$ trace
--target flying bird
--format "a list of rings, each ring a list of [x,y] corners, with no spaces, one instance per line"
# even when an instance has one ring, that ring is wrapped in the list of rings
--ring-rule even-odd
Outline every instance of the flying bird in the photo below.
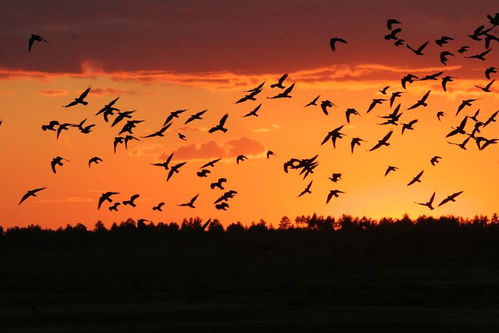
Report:
[[[387,94],[387,90],[391,87],[389,86],[385,86],[383,89],[379,90],[380,93],[385,95]]]
[[[454,40],[453,38],[446,36],[442,36],[442,37],[436,40],[435,41],[435,42],[438,46],[443,47],[443,45],[447,44],[449,41]]]
[[[345,192],[338,190],[330,190],[329,194],[327,195],[326,204],[328,204],[332,198],[333,197],[339,197],[339,194],[344,193],[345,193]]]
[[[162,208],[165,204],[165,202],[161,202],[156,205],[157,206],[152,207],[152,210],[155,211],[161,211],[161,212],[163,211]]]
[[[458,134],[466,134],[465,129],[466,124],[468,117],[466,116],[460,123],[459,125],[446,135],[446,137],[450,137],[455,135]]]
[[[235,102],[237,104],[242,103],[248,100],[256,101],[256,97],[255,96],[259,94],[263,90],[254,90],[256,91],[251,91],[250,94],[244,96]]]
[[[52,131],[56,131],[56,129],[55,127],[59,125],[59,122],[57,120],[53,120],[48,123],[50,124],[42,124],[41,128],[42,128],[43,131],[48,131],[46,130]]]
[[[169,173],[168,173],[166,181],[168,181],[175,173],[179,173],[180,171],[178,170],[188,162],[182,162],[180,163],[179,163],[170,167]]]
[[[352,138],[351,143],[351,152],[353,155],[354,149],[354,148],[356,145],[360,146],[362,141],[363,143],[364,141],[364,140],[358,137],[354,137],[356,138]]]
[[[282,75],[279,79],[277,83],[273,84],[270,85],[271,88],[276,88],[283,89],[286,87],[283,84],[286,79],[288,76],[287,72],[286,74]]]
[[[47,188],[45,187],[41,187],[43,188],[37,188],[32,190],[28,190],[22,197],[18,204],[19,205],[23,202],[30,197],[34,197],[38,196],[36,194],[41,191]]]
[[[491,79],[491,78],[490,74],[495,73],[497,73],[497,69],[494,67],[488,67],[485,71],[484,73],[486,78],[489,80]]]
[[[199,120],[204,119],[201,116],[208,111],[206,109],[192,115],[186,120],[184,124],[187,124],[195,120]]]
[[[84,100],[88,94],[91,90],[91,88],[87,88],[80,96],[74,99],[75,100],[71,102],[65,106],[64,107],[66,108],[74,106],[78,104],[86,105],[89,103]]]
[[[327,141],[331,140],[334,148],[335,148],[336,140],[342,138],[344,134],[339,131],[345,126],[343,125],[336,128],[329,132],[323,140],[321,144],[322,145],[324,145]]]
[[[40,36],[35,34],[31,34],[31,35],[28,42],[28,52],[30,52],[35,41],[36,42],[44,42],[48,43],[48,41],[44,39],[44,38]]]
[[[390,108],[391,108],[396,98],[401,97],[401,94],[405,92],[395,91],[397,92],[393,92],[390,98]]]
[[[118,114],[114,120],[111,126],[113,127],[126,118],[129,119],[131,119],[134,112],[136,112],[136,110],[133,110],[129,111],[118,111]],[[104,113],[104,119],[107,123],[106,115]]]
[[[439,207],[450,201],[455,202],[455,198],[462,194],[465,191],[461,191],[452,194],[447,197],[440,202]]]
[[[325,100],[321,102],[321,108],[322,112],[326,115],[328,115],[328,113],[327,108],[335,106],[336,105],[329,100]]]
[[[420,106],[422,106],[426,107],[427,105],[426,101],[428,98],[430,94],[431,90],[428,90],[422,98],[418,100],[415,104],[408,108],[408,110],[414,109]]]
[[[485,92],[491,92],[490,88],[495,81],[496,80],[494,80],[490,81],[485,87],[483,87],[476,85],[474,86],[480,89]]]
[[[382,146],[388,146],[391,144],[387,142],[389,138],[390,138],[393,133],[393,131],[390,131],[380,140],[377,141],[379,142],[368,151],[373,151],[381,147]]]
[[[172,125],[172,123],[168,123],[168,124],[164,126],[159,130],[155,132],[148,135],[141,137],[144,138],[158,137],[162,137],[164,136],[164,132]]]
[[[227,180],[226,178],[220,178],[215,182],[211,183],[210,186],[211,189],[218,188],[221,190],[224,190],[224,188],[223,184],[228,181]]]
[[[119,109],[114,107],[114,104],[118,101],[120,97],[118,97],[111,101],[98,111],[95,115],[103,114],[103,117],[106,123],[109,119],[107,118],[111,115],[113,115],[114,111],[119,111]],[[121,119],[117,121],[116,122],[116,123],[120,121]]]
[[[414,130],[413,125],[417,123],[418,121],[419,120],[415,119],[413,120],[408,123],[402,123],[402,136],[406,129],[407,130]]]
[[[320,95],[319,95],[312,100],[312,101],[305,105],[305,107],[314,106],[318,105],[317,104],[318,99],[320,98]]]
[[[348,123],[350,123],[350,117],[351,115],[355,115],[360,116],[359,112],[356,109],[352,108],[348,108],[347,110],[346,108],[345,114],[347,122]]]
[[[456,112],[456,116],[467,106],[471,106],[473,102],[477,100],[478,99],[465,99],[467,100],[463,100],[459,106]]]
[[[428,207],[431,211],[432,210],[434,209],[433,204],[433,203],[435,196],[436,193],[434,192],[428,202],[423,203],[417,202],[416,203],[416,204]]]
[[[455,77],[448,76],[446,76],[442,78],[442,82],[441,82],[443,90],[446,91],[447,91],[447,84],[448,82],[452,82],[454,78]]]
[[[393,25],[397,24],[401,24],[401,22],[396,19],[388,19],[386,23],[386,24],[388,30],[392,30],[393,26]]]
[[[420,181],[422,174],[423,176],[424,171],[424,170],[422,171],[415,176],[407,185],[408,186],[409,186],[417,182],[421,183],[421,179]]]
[[[259,116],[257,112],[258,112],[262,105],[263,104],[260,104],[257,106],[251,111],[243,116],[244,117],[248,117],[253,116],[257,117]]]
[[[139,198],[140,196],[140,194],[135,194],[131,196],[129,200],[126,200],[121,203],[124,205],[129,205],[133,207],[136,207],[135,200]]]
[[[439,58],[440,56],[440,62],[445,65],[447,65],[448,57],[451,56],[455,56],[454,54],[448,51],[443,51],[442,53],[441,51]]]
[[[295,85],[295,83],[294,83],[291,85],[282,92],[272,97],[266,97],[269,99],[285,98],[289,98],[293,97],[289,95],[293,89]]]
[[[431,165],[434,166],[439,163],[441,158],[443,157],[439,156],[433,156],[430,161]]]
[[[111,205],[108,207],[109,211],[116,211],[117,213],[118,209],[118,206],[122,205],[121,204],[120,202],[116,202],[112,205]]]
[[[217,125],[208,130],[209,133],[213,133],[217,131],[227,132],[228,129],[223,127],[225,124],[229,115],[227,112],[219,121],[218,125]]]
[[[462,46],[458,49],[458,53],[462,54],[468,51],[469,47],[470,46]]]
[[[266,152],[266,158],[268,159],[272,156],[274,156],[275,158],[276,155],[273,151],[269,150]]]
[[[201,167],[200,169],[203,169],[209,167],[214,167],[216,163],[220,161],[222,159],[220,158],[218,159],[216,159],[208,162],[202,166]]]
[[[423,51],[426,47],[428,45],[429,41],[427,41],[421,45],[416,49],[415,49],[409,45],[408,44],[406,45],[408,49],[409,49],[415,54],[420,56],[424,55],[423,52]]]
[[[187,139],[186,135],[183,134],[179,132],[177,134],[179,138],[180,139],[186,141],[187,141]]]
[[[185,203],[179,204],[179,206],[189,207],[194,209],[195,208],[194,204],[197,199],[199,196],[199,194],[195,195],[189,202]]]
[[[303,195],[308,193],[309,194],[313,193],[311,191],[311,189],[310,191],[313,181],[310,181],[308,185],[306,187],[298,196],[299,197],[303,196]]]
[[[244,155],[238,155],[236,158],[236,164],[240,164],[239,163],[244,161],[248,158]]]
[[[180,114],[181,114],[189,110],[187,109],[180,109],[182,110],[177,110],[170,112],[170,113],[165,120],[163,124],[164,127],[166,125],[175,118],[179,118]]]
[[[387,100],[385,99],[380,99],[377,98],[373,99],[366,113],[368,113],[372,110],[373,110],[376,105],[381,104],[385,101]]]
[[[483,61],[487,60],[485,58],[485,57],[491,50],[492,49],[488,49],[482,52],[471,56],[467,56],[466,58],[477,59]]]
[[[394,171],[398,170],[398,167],[392,166],[388,166],[388,167],[385,172],[384,176],[386,177],[390,172],[394,172]]]
[[[408,83],[412,83],[416,80],[418,80],[418,77],[412,74],[408,74],[401,79],[401,84],[404,89],[406,89],[407,82]]]
[[[62,166],[64,165],[63,161],[65,161],[69,162],[70,161],[60,156],[56,156],[58,157],[53,158],[51,162],[51,168],[54,174],[56,173],[56,166]]]
[[[88,162],[88,167],[90,168],[92,163],[98,164],[103,161],[100,157],[96,156],[91,158],[90,158]]]
[[[336,51],[336,45],[338,42],[342,43],[347,44],[347,41],[345,39],[341,38],[334,37],[336,38],[330,38],[330,47],[332,51]]]
[[[342,179],[342,174],[340,173],[332,173],[332,176],[328,178],[333,182],[335,183]]]
[[[208,169],[202,169],[202,170],[197,172],[197,176],[200,177],[208,177],[208,174],[212,172]]]
[[[445,115],[445,112],[441,111],[438,111],[437,114],[437,118],[440,122],[441,118]]]
[[[391,32],[384,36],[385,41],[386,40],[394,40],[398,41],[399,39],[397,35],[403,30],[401,28],[397,28],[390,31]]]
[[[96,208],[100,209],[101,206],[105,201],[112,202],[111,196],[119,194],[119,192],[106,192],[102,194],[101,195],[98,201],[98,207]]]
[[[153,163],[150,165],[156,166],[160,166],[167,170],[169,169],[169,164],[174,154],[175,153],[172,153],[166,158],[165,162],[159,163]]]

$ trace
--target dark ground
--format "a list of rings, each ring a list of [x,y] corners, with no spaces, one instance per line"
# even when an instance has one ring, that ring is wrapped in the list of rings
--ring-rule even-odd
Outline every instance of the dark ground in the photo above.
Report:
[[[453,234],[443,239],[439,233],[384,233],[302,232],[221,233],[177,234],[154,239],[143,238],[139,241],[127,236],[118,241],[76,241],[69,244],[25,246],[4,245],[1,251],[0,286],[0,332],[191,332],[198,331],[229,332],[355,331],[372,332],[480,332],[499,331],[499,240],[494,233],[474,232]]]

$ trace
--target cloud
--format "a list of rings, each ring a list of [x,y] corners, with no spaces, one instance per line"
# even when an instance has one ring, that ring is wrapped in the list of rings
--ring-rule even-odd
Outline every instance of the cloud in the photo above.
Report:
[[[134,145],[132,149],[129,148],[127,151],[129,156],[132,157],[155,157],[159,155],[164,146],[162,144],[152,143],[139,143],[135,145]]]
[[[37,91],[37,94],[42,96],[53,97],[59,96],[68,95],[69,92],[67,90],[59,89],[53,89],[51,90],[41,90]]]
[[[257,156],[265,151],[265,146],[258,141],[250,138],[242,137],[243,138],[228,141],[222,144],[219,144],[214,141],[210,141],[200,145],[193,144],[185,146],[179,147],[174,153],[175,158],[183,160],[196,159],[225,158],[229,158],[234,157],[240,154]],[[164,153],[160,158],[163,159],[167,157],[170,153]]]
[[[136,94],[136,91],[132,90],[119,89],[111,88],[92,88],[91,93],[93,95],[101,96],[114,95],[112,96],[119,95],[132,95]]]

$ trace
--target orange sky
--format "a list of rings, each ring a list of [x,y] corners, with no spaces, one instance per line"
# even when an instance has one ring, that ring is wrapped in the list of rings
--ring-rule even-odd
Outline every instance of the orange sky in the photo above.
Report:
[[[447,67],[437,62],[440,49],[432,41],[445,33],[457,37],[449,47],[454,52],[463,42],[473,45],[473,51],[482,51],[483,45],[458,34],[461,31],[471,33],[477,25],[488,23],[485,15],[492,12],[491,1],[474,10],[480,14],[468,18],[470,23],[458,27],[445,25],[450,16],[461,17],[462,13],[455,10],[440,17],[433,12],[416,26],[405,23],[416,20],[407,14],[407,7],[389,13],[403,22],[408,40],[416,44],[432,39],[427,56],[419,57],[382,39],[387,16],[380,8],[377,13],[375,31],[369,25],[352,19],[350,30],[330,29],[321,38],[320,50],[302,49],[299,53],[277,50],[279,42],[266,46],[257,41],[251,50],[255,63],[251,65],[237,57],[239,51],[229,51],[224,59],[219,43],[234,44],[226,33],[220,33],[221,40],[205,52],[211,56],[203,58],[203,48],[196,51],[196,57],[182,58],[182,52],[191,54],[192,47],[180,42],[176,66],[171,67],[158,60],[148,62],[137,58],[137,50],[124,49],[119,37],[115,44],[120,58],[113,66],[109,56],[99,59],[93,56],[97,46],[112,44],[107,34],[118,33],[109,27],[101,38],[92,39],[91,57],[65,51],[60,55],[57,52],[71,33],[71,22],[36,22],[35,29],[18,22],[0,56],[0,161],[1,165],[0,224],[5,227],[34,223],[52,227],[80,222],[90,226],[100,219],[108,224],[130,218],[144,218],[156,221],[180,221],[184,217],[218,218],[226,224],[235,221],[249,223],[263,218],[275,225],[283,215],[317,214],[339,216],[397,217],[408,212],[413,217],[421,214],[472,216],[476,214],[492,215],[497,209],[497,197],[499,197],[499,167],[498,145],[492,145],[480,152],[470,141],[467,152],[447,143],[445,136],[465,115],[471,115],[480,108],[480,120],[484,121],[498,108],[498,97],[494,84],[490,93],[484,93],[473,86],[487,83],[482,70],[497,65],[498,58],[492,51],[485,62],[459,57],[450,60]],[[137,137],[158,131],[169,112],[186,107],[190,110],[174,121],[164,138],[142,139],[140,142],[130,142],[128,150],[121,147],[113,154],[113,138],[122,126],[118,125],[114,129],[95,114],[104,104],[120,96],[117,107],[123,110],[136,110],[135,118],[146,120],[133,131]],[[365,113],[372,99],[383,97],[378,90],[389,84],[389,91],[401,90],[400,78],[409,72],[421,76],[445,70],[444,74],[459,77],[449,84],[449,92],[442,92],[440,81],[414,82],[400,100],[403,122],[419,119],[414,129],[401,135],[401,126],[377,126],[381,119],[377,117],[391,112],[387,101],[368,114]],[[304,180],[295,172],[283,173],[283,163],[293,157],[308,158],[318,154],[319,165],[315,173]],[[87,122],[97,125],[91,134],[82,134],[75,129],[62,133],[58,141],[54,132],[42,132],[41,125],[55,119],[61,122],[77,123],[88,117]],[[103,191],[116,191],[119,202],[138,192],[137,208],[120,207],[119,212],[110,212],[106,205],[97,211],[97,200]],[[226,188],[238,191],[226,212],[214,209],[213,201],[224,192],[208,186],[219,177],[227,178]],[[296,82],[293,98],[270,100],[277,90],[268,88],[283,72],[289,72],[287,83]],[[174,163],[187,161],[181,172],[166,183],[166,171],[149,164],[159,162],[174,151]],[[426,202],[435,190],[437,203],[453,192],[464,191],[458,200],[431,211],[413,202]],[[337,104],[326,117],[318,107],[302,107],[319,94]],[[245,91],[266,80],[266,86],[256,102],[234,103]],[[327,132],[343,124],[346,136],[338,141],[336,150],[329,144],[319,145]],[[100,25],[102,18],[97,13],[93,22],[90,13],[85,22],[73,22],[83,43],[88,37],[85,29]],[[25,53],[26,36],[41,30],[50,34],[42,34],[51,43],[35,45],[32,53]],[[129,26],[131,18],[123,13],[114,17],[111,28],[136,38]],[[195,174],[206,161],[220,157],[223,159],[207,178],[201,178]],[[64,106],[89,86],[92,90],[87,99],[90,104],[65,109]],[[200,17],[200,10],[213,14],[199,3],[189,9],[174,7],[190,21]],[[141,53],[148,59],[150,50],[159,54],[163,49],[167,58],[171,57],[171,45],[161,49],[152,41],[141,45]],[[228,133],[207,133],[223,114],[229,113]],[[394,130],[390,146],[371,152],[366,151],[390,130]],[[339,35],[349,39],[349,45],[340,45],[334,54],[328,47],[328,38]],[[54,175],[50,169],[51,158],[59,155],[71,160]],[[429,107],[406,110],[430,88]],[[29,189],[46,186],[37,198],[31,198],[17,206],[20,197]],[[487,127],[479,134],[488,138],[498,138],[499,130],[496,122]],[[243,23],[227,19],[221,22],[245,35],[249,33]],[[479,99],[456,118],[455,111],[463,99]],[[188,115],[208,108],[204,118],[184,126]],[[295,1],[282,16],[290,20],[298,15],[299,1]],[[344,110],[353,107],[362,114],[346,125]],[[195,210],[177,206],[200,192]],[[332,188],[347,192],[325,205],[326,195]],[[367,141],[351,155],[350,139],[357,136]],[[355,41],[368,40],[374,49],[372,59]],[[281,52],[278,59],[273,57],[264,65],[255,55]],[[258,104],[262,103],[258,118],[241,118]],[[421,183],[408,187],[406,185],[419,171],[425,170]],[[195,40],[198,33],[183,27],[177,34]],[[90,168],[86,165],[89,158],[96,155],[105,161]],[[342,172],[343,180],[333,184],[328,178],[332,172]],[[303,4],[308,21],[318,7]],[[313,179],[312,194],[296,197]],[[164,212],[154,212],[150,208],[161,201],[166,201]],[[384,178],[384,171],[389,164],[401,168]],[[236,166],[235,155],[246,154],[250,159]],[[442,156],[440,164],[431,167],[429,160],[434,155]],[[276,39],[283,28],[278,25],[268,33]],[[307,38],[305,31],[303,36],[294,36],[298,44],[305,45]],[[271,148],[278,156],[267,161],[265,151]],[[332,19],[354,9],[338,8]],[[143,23],[144,28],[149,22],[140,13],[133,17]],[[439,123],[435,114],[442,109],[447,115]],[[216,29],[207,32],[210,40],[216,40]],[[460,143],[465,137],[459,135],[448,140]],[[425,35],[433,26],[444,30]],[[170,31],[165,38],[175,40],[179,37]],[[178,130],[187,136],[188,142],[177,137]],[[254,8],[243,16],[262,12]],[[55,16],[62,15],[68,8],[62,8]],[[419,15],[430,8],[419,7]],[[393,55],[393,64],[386,59]],[[243,64],[237,69],[236,60]]]

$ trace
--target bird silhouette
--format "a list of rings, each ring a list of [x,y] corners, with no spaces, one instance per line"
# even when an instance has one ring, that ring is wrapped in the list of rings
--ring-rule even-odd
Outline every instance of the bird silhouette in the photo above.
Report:
[[[187,124],[195,120],[199,120],[204,119],[201,116],[208,111],[206,109],[192,115],[186,120],[184,124]]]
[[[408,123],[402,123],[402,135],[405,131],[406,130],[414,130],[413,125],[417,123],[418,121],[419,120],[415,119],[413,120]]]
[[[109,121],[108,117],[111,115],[113,115],[114,111],[119,111],[119,109],[114,107],[114,104],[118,101],[120,97],[118,97],[111,101],[98,111],[95,115],[103,114],[103,117],[106,123],[107,122]],[[116,123],[120,121],[119,119]]]
[[[118,114],[114,120],[111,126],[113,127],[125,119],[131,119],[134,112],[136,112],[136,110],[132,110],[130,111],[118,111]],[[104,114],[104,120],[107,122],[106,114]]]
[[[108,207],[109,211],[115,211],[117,212],[118,211],[118,207],[122,204],[119,202],[115,202],[115,203],[111,205]]]
[[[140,194],[135,194],[131,196],[129,200],[126,200],[121,203],[124,205],[129,205],[133,207],[136,207],[135,200],[139,198],[140,196]]]
[[[466,134],[465,129],[466,124],[468,117],[466,116],[460,123],[459,125],[446,135],[446,137],[450,137],[455,135],[458,134]]]
[[[499,13],[495,13],[494,16],[493,16],[489,14],[487,15],[487,19],[488,18],[490,23],[494,26],[495,26],[499,25]]]
[[[227,179],[225,178],[219,178],[217,181],[210,184],[210,188],[212,189],[219,188],[220,190],[224,190],[224,188],[223,184],[227,182]]]
[[[285,98],[289,98],[293,97],[289,95],[293,89],[295,85],[295,83],[294,83],[288,87],[282,92],[272,97],[266,97],[269,99]]]
[[[483,24],[475,29],[471,35],[469,35],[467,36],[476,41],[480,41],[482,40],[481,36],[486,34],[491,31],[494,27],[488,28],[490,29],[485,29],[485,27]]]
[[[242,116],[244,117],[248,117],[253,116],[258,117],[259,115],[257,113],[260,108],[261,108],[262,104],[260,104],[253,109],[253,110],[248,113]]]
[[[443,45],[447,44],[449,41],[454,40],[453,38],[446,36],[442,36],[442,37],[436,40],[435,41],[435,42],[438,46],[443,47]]]
[[[346,40],[342,38],[334,37],[335,38],[330,38],[330,42],[329,40],[331,50],[334,51],[336,51],[336,45],[338,42],[341,43],[347,44],[347,42]]]
[[[397,24],[401,24],[401,22],[396,19],[388,19],[386,23],[386,24],[388,30],[392,30],[393,26],[393,25]]]
[[[445,72],[441,71],[439,72],[426,75],[420,79],[418,80],[422,81],[431,80],[436,80]]]
[[[401,79],[401,84],[404,89],[406,89],[407,82],[408,83],[412,83],[416,80],[418,80],[418,77],[412,74],[408,74]]]
[[[85,123],[87,119],[85,119],[79,123],[76,127],[80,130],[81,133],[87,134],[91,132],[92,128],[96,126],[95,124],[92,124],[84,126]]]
[[[314,106],[318,105],[317,104],[318,99],[320,98],[320,95],[319,95],[312,100],[312,101],[305,105],[305,107]]]
[[[42,128],[43,131],[48,131],[46,130],[52,131],[56,131],[56,129],[55,127],[59,125],[59,122],[57,120],[53,120],[48,123],[50,124],[42,124],[41,128]]]
[[[322,112],[326,115],[328,115],[328,113],[327,108],[335,106],[336,105],[329,100],[325,100],[321,102],[321,108]]]
[[[440,56],[440,62],[445,65],[447,65],[448,57],[451,56],[455,56],[454,54],[448,51],[443,51],[442,53],[441,51],[439,58]]]
[[[276,88],[283,89],[286,87],[283,84],[286,79],[288,76],[287,72],[286,74],[282,75],[279,79],[277,83],[273,84],[270,85],[271,88]]]
[[[385,86],[383,89],[379,90],[380,93],[384,95],[388,94],[387,93],[387,90],[391,87],[389,86]]]
[[[396,92],[392,92],[392,94],[390,98],[390,108],[391,108],[396,98],[401,97],[401,95],[405,92],[398,91],[394,91]]]
[[[389,40],[394,40],[398,41],[399,39],[397,35],[403,30],[401,28],[397,28],[392,30],[388,34],[384,36],[384,39]]]
[[[405,40],[400,38],[398,39],[394,42],[395,47],[396,46],[397,47],[401,46],[405,44]]]
[[[483,61],[487,60],[485,58],[485,57],[491,50],[492,49],[488,49],[482,52],[471,56],[468,56],[465,58],[476,59]]]
[[[208,169],[202,169],[202,170],[197,172],[197,176],[200,177],[208,177],[208,174],[212,172]]]
[[[428,98],[431,92],[431,90],[428,90],[422,98],[420,99],[414,104],[407,109],[409,110],[414,109],[420,106],[422,106],[426,107],[427,105],[426,101]]]
[[[339,131],[345,126],[343,125],[336,128],[331,131],[329,131],[325,138],[323,140],[321,144],[322,145],[324,145],[327,141],[331,140],[332,143],[334,148],[336,148],[335,144],[337,139],[341,139],[342,138],[344,134]]]
[[[446,76],[444,77],[443,77],[441,82],[443,90],[446,91],[447,91],[447,84],[448,82],[452,82],[454,78],[450,76]]]
[[[248,158],[244,155],[238,155],[236,158],[236,164],[240,164],[239,163],[246,160]]]
[[[380,99],[377,98],[373,99],[366,113],[368,113],[372,110],[373,110],[376,105],[381,104],[385,101],[387,100],[385,99]]]
[[[41,191],[46,189],[46,187],[42,187],[40,188],[36,188],[32,190],[29,190],[23,195],[18,204],[19,205],[23,202],[30,197],[34,197],[38,196],[36,194]]]
[[[242,103],[249,100],[255,101],[256,99],[256,97],[255,96],[261,93],[262,90],[254,90],[256,91],[251,91],[250,94],[248,94],[244,96],[235,102],[237,104]]]
[[[491,92],[490,88],[495,81],[496,80],[493,80],[491,81],[484,87],[476,85],[474,86],[480,89],[485,92]]]
[[[433,156],[430,161],[431,165],[434,166],[439,163],[441,158],[443,157],[439,156],[435,155],[437,156]]]
[[[360,146],[361,142],[364,142],[364,140],[358,137],[354,137],[356,138],[352,138],[351,143],[351,152],[353,155],[354,149],[354,148],[357,144],[358,145]]]
[[[201,167],[200,169],[203,169],[209,167],[214,167],[216,163],[220,161],[222,159],[220,158],[218,159],[212,160],[208,162],[202,166]]]
[[[275,158],[276,155],[273,151],[269,150],[266,152],[266,158],[268,159],[272,156],[274,156]]]
[[[157,205],[152,207],[152,210],[155,211],[161,211],[161,212],[163,211],[162,208],[165,204],[165,202],[159,202]]]
[[[199,194],[196,195],[192,198],[191,198],[189,202],[185,203],[179,204],[179,206],[189,207],[194,209],[195,208],[194,204],[197,199],[199,196]]]
[[[399,113],[399,111],[401,106],[399,103],[395,108],[390,114],[382,116],[378,116],[379,118],[388,119],[388,120],[378,125],[393,125],[397,126],[398,124],[398,122],[403,113]]]
[[[168,123],[168,124],[164,126],[159,130],[155,132],[148,135],[141,137],[144,138],[158,137],[162,137],[164,136],[164,132],[172,125],[172,123]]]
[[[69,128],[73,127],[77,127],[77,125],[68,123],[61,123],[63,124],[59,124],[57,131],[56,139],[58,139],[63,130],[69,130]]]
[[[486,78],[489,80],[491,79],[491,74],[496,73],[497,73],[497,69],[494,67],[488,67],[484,72]]]
[[[411,50],[414,54],[421,56],[424,55],[423,52],[423,51],[426,47],[428,45],[429,41],[427,41],[421,45],[417,48],[416,49],[407,44],[407,48]]]
[[[234,195],[238,193],[238,192],[234,190],[231,190],[227,191],[221,196],[216,200],[215,200],[214,204],[217,204],[221,202],[226,201],[234,197]]]
[[[471,106],[473,102],[477,100],[478,99],[466,99],[465,101],[464,99],[458,107],[456,112],[456,116],[467,106]]]
[[[488,33],[486,33],[485,36],[485,49],[489,49],[492,41],[498,42],[499,40],[496,36]]]
[[[177,134],[179,138],[180,139],[186,141],[187,141],[187,137],[183,134],[179,132]]]
[[[496,122],[496,118],[499,113],[499,109],[498,111],[495,111],[487,120],[483,125],[483,127],[485,127],[489,125],[490,123],[495,122]]]
[[[93,157],[88,160],[88,167],[90,168],[92,163],[98,164],[103,161],[100,157],[96,156]]]
[[[101,195],[98,201],[98,205],[97,208],[100,209],[100,208],[105,201],[111,202],[114,201],[110,198],[114,195],[116,195],[120,193],[118,192],[111,192],[109,191],[102,194]]]
[[[457,52],[461,54],[466,53],[468,51],[469,47],[470,46],[461,46],[458,50]]]
[[[168,181],[175,173],[179,173],[180,171],[178,170],[188,162],[182,162],[180,163],[179,163],[170,167],[167,177],[166,181]]]
[[[330,190],[329,194],[327,196],[326,200],[326,204],[328,204],[332,198],[333,197],[339,197],[339,194],[346,193],[340,190]]]
[[[219,121],[218,125],[217,125],[208,130],[209,133],[213,133],[217,131],[227,132],[228,129],[223,127],[225,124],[229,115],[227,112]]]
[[[36,42],[44,42],[48,43],[48,41],[44,39],[44,38],[40,36],[35,34],[31,34],[31,35],[28,42],[28,52],[30,52],[35,41]]]
[[[261,91],[266,81],[262,82],[261,84],[254,88],[248,90],[245,92],[254,92],[259,91],[257,92]]]
[[[466,146],[469,141],[471,137],[472,136],[468,136],[462,143],[456,143],[450,142],[448,141],[449,144],[451,144],[455,145],[464,150],[467,150]]]
[[[450,195],[441,201],[438,206],[440,207],[441,206],[450,201],[455,202],[455,198],[462,194],[465,191],[459,191],[461,192],[457,192]]]
[[[310,181],[308,185],[306,187],[298,196],[299,197],[303,196],[303,195],[308,193],[309,194],[313,193],[311,191],[311,189],[310,191],[313,181]]]
[[[434,192],[428,202],[423,203],[417,202],[416,203],[416,204],[428,207],[431,211],[432,210],[434,209],[433,204],[433,203],[435,196],[436,193]]]
[[[407,186],[411,186],[412,184],[417,183],[415,182],[421,183],[421,176],[423,175],[424,171],[424,170],[422,171],[415,176],[407,185]]]
[[[382,146],[388,146],[391,144],[387,142],[389,138],[390,138],[393,133],[393,131],[390,131],[380,140],[377,141],[379,142],[368,151],[373,151],[381,147]]]
[[[386,177],[390,172],[394,172],[394,171],[398,170],[398,167],[392,166],[388,166],[385,172],[384,176]]]
[[[84,100],[88,94],[91,90],[91,88],[87,88],[80,96],[74,99],[74,101],[73,101],[68,104],[64,106],[66,108],[74,106],[78,104],[86,105],[89,103]]]
[[[56,174],[56,166],[62,166],[64,165],[63,161],[65,161],[69,162],[70,161],[60,156],[56,156],[58,157],[53,158],[50,164],[51,164],[51,168],[54,174]]]
[[[348,123],[350,123],[350,117],[351,115],[355,115],[360,116],[359,112],[356,109],[352,108],[348,108],[347,110],[346,108],[345,114],[347,122]]]
[[[133,130],[136,126],[138,124],[143,122],[145,120],[127,120],[126,124],[123,126],[119,133],[119,135],[126,133],[133,134]]]
[[[229,208],[229,204],[226,202],[221,202],[223,203],[216,204],[215,207],[217,210],[222,210],[224,211],[228,209]]]
[[[164,127],[166,125],[175,118],[179,118],[180,114],[181,114],[189,110],[187,109],[180,109],[182,110],[177,110],[170,112],[170,113],[165,120],[163,124]]]
[[[342,179],[342,174],[340,173],[332,173],[332,176],[328,178],[333,182],[335,183]]]
[[[174,153],[172,153],[166,158],[165,162],[159,163],[152,163],[151,165],[155,166],[159,166],[165,168],[163,169],[168,170],[169,168],[169,164],[173,157]]]

